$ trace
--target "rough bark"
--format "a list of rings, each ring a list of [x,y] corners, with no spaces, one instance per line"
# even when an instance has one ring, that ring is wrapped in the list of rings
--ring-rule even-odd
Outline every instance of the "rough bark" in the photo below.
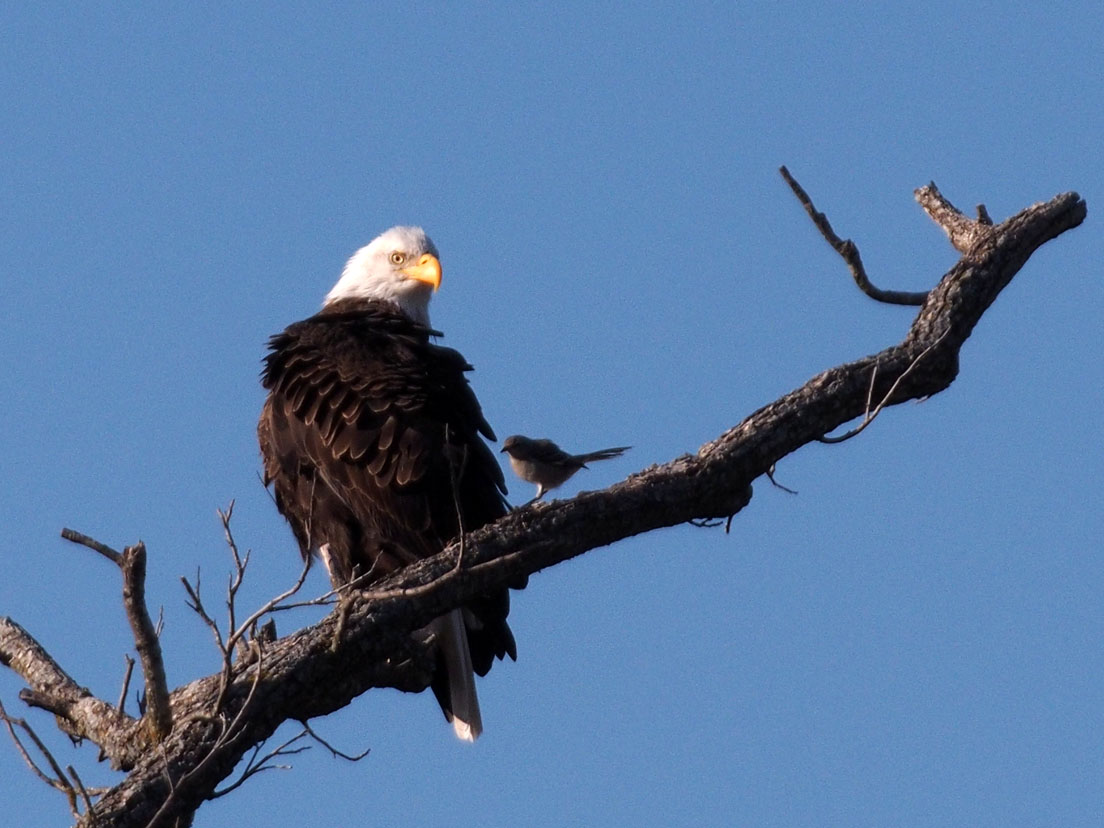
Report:
[[[193,682],[171,693],[172,729],[154,747],[157,735],[76,685],[16,623],[0,618],[0,661],[22,675],[31,689],[25,698],[56,713],[64,730],[99,743],[114,765],[130,772],[125,779],[104,795],[77,824],[106,826],[189,825],[195,812],[250,749],[272,735],[281,722],[327,715],[374,686],[417,691],[427,688],[433,661],[425,644],[409,633],[481,592],[630,536],[694,520],[731,517],[749,502],[752,482],[791,452],[876,409],[940,393],[957,377],[959,350],[989,306],[1037,248],[1085,220],[1086,205],[1075,192],[1027,208],[996,226],[981,209],[977,221],[962,215],[930,185],[915,192],[918,200],[963,255],[927,296],[903,340],[878,353],[826,371],[754,413],[694,453],[639,472],[608,489],[561,501],[536,503],[516,511],[348,601],[322,621],[279,640],[254,645],[251,655],[230,668],[228,685],[219,673]],[[832,243],[846,259],[852,243]]]

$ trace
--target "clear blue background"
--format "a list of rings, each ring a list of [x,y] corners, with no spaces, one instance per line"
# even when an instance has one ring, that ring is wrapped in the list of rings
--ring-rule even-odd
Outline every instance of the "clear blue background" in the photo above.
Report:
[[[1089,221],[1035,255],[964,346],[960,379],[936,399],[891,409],[855,441],[807,447],[778,466],[794,497],[763,483],[730,532],[679,527],[602,549],[536,577],[513,605],[520,657],[480,682],[487,733],[474,748],[456,742],[430,697],[376,691],[315,726],[345,751],[373,751],[355,766],[315,750],[201,810],[197,825],[1087,825],[1104,823],[1104,519],[1101,514],[1102,247],[1097,218],[1104,193],[1104,15],[1098,3],[750,4],[304,4],[8,5],[0,14],[0,307],[0,458],[0,612],[18,619],[98,696],[116,698],[130,641],[112,566],[57,536],[68,525],[118,547],[143,538],[150,548],[149,600],[164,607],[169,677],[174,686],[216,670],[217,654],[177,581],[201,568],[209,605],[218,608],[229,562],[214,510],[236,500],[235,534],[255,554],[242,601],[251,608],[292,582],[299,568],[291,536],[259,482],[254,426],[263,395],[256,379],[266,337],[314,311],[352,251],[395,222],[424,224],[442,251],[445,277],[432,320],[477,368],[472,381],[498,434],[546,435],[577,451],[630,443],[631,453],[576,477],[562,493],[601,486],[695,447],[821,370],[899,341],[914,313],[862,297],[775,172],[785,162],[844,236],[855,238],[878,285],[922,291],[955,262],[955,253],[911,198],[931,178],[964,210],[983,201],[996,219],[1073,188],[1089,200]],[[8,744],[0,745],[0,808],[12,825],[67,825],[64,799],[37,782]],[[75,763],[90,786],[119,778],[30,712],[62,763]],[[0,670],[0,697],[16,713],[19,680]],[[282,632],[311,619],[280,617]]]

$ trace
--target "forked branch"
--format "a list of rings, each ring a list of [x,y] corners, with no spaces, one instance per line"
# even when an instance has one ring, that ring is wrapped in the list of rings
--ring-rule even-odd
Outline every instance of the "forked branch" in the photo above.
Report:
[[[166,676],[157,630],[150,617],[145,602],[146,550],[141,541],[119,553],[110,547],[83,534],[67,528],[60,533],[64,539],[91,548],[118,566],[123,576],[123,602],[143,671],[145,682],[145,710],[143,721],[153,744],[162,741],[172,728],[172,720]]]

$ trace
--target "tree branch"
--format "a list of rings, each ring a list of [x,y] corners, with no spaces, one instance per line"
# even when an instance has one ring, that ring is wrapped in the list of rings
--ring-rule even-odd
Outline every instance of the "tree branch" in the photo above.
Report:
[[[122,555],[112,548],[84,534],[68,528],[63,528],[60,533],[62,538],[74,543],[85,546],[97,552],[120,567],[122,566]]]
[[[146,571],[146,550],[144,544],[140,541],[124,550],[120,566],[123,574],[123,592],[124,604],[145,678],[145,699],[146,707],[144,718],[154,743],[162,741],[172,728],[172,716],[169,704],[169,695],[162,654],[157,633],[146,609],[144,587]]]
[[[856,284],[862,292],[876,300],[884,303],[911,306],[920,305],[927,296],[927,292],[911,292],[883,290],[874,286],[867,276],[858,248],[851,239],[841,240],[834,231],[826,216],[815,209],[810,197],[793,177],[785,166],[781,166],[779,171],[819,231],[846,263]]]
[[[129,656],[129,654],[124,655],[126,666],[122,687],[117,705],[118,712],[125,712],[125,703],[135,663],[134,659]]]
[[[692,520],[729,518],[750,502],[752,481],[790,453],[870,411],[871,401],[881,400],[879,409],[935,394],[948,387],[957,375],[959,350],[991,303],[1038,247],[1084,220],[1087,207],[1074,192],[1025,209],[997,226],[966,219],[924,189],[916,197],[937,205],[937,220],[967,252],[926,297],[904,340],[878,353],[831,369],[755,412],[698,451],[634,474],[604,491],[583,493],[570,500],[533,503],[463,537],[439,554],[401,570],[363,594],[349,593],[337,609],[317,624],[263,646],[256,659],[236,661],[226,673],[201,678],[172,692],[171,701],[177,724],[157,749],[140,754],[129,776],[97,802],[80,825],[145,826],[188,824],[199,805],[213,794],[239,761],[289,719],[303,721],[333,712],[373,686],[420,692],[428,686],[434,663],[429,643],[410,634],[436,617],[492,589],[620,539]],[[8,665],[15,660],[0,627],[0,658]]]
[[[929,184],[914,191],[915,198],[927,213],[947,234],[954,248],[964,254],[969,253],[973,246],[986,237],[991,231],[993,224],[984,205],[978,205],[978,220],[970,219],[959,211],[955,206],[940,193],[933,181]]]
[[[112,767],[125,769],[134,765],[147,740],[140,738],[140,723],[111,705],[95,697],[85,688],[80,686],[62,669],[27,631],[10,618],[0,616],[0,663],[11,668],[23,678],[31,688],[20,692],[20,698],[30,705],[44,709],[58,716],[58,726],[73,739],[87,739],[100,746],[111,761]]]
[[[161,741],[173,727],[167,682],[157,629],[152,622],[145,603],[146,549],[141,541],[120,553],[108,546],[79,532],[66,528],[60,534],[65,539],[92,549],[113,562],[120,569],[123,579],[123,602],[143,671],[145,682],[145,711],[142,722],[148,733],[148,739],[153,743]]]
[[[77,804],[77,793],[67,778],[54,757],[27,722],[23,719],[10,717],[1,702],[0,704],[0,719],[5,725],[18,751],[31,770],[39,779],[52,788],[64,794],[68,802],[72,814],[79,817],[79,810]],[[52,776],[43,771],[31,756],[16,731],[17,727],[29,738],[53,772]]]

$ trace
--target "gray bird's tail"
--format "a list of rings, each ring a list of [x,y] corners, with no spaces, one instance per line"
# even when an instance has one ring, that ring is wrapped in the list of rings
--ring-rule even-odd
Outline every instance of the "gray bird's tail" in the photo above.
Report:
[[[604,449],[584,454],[576,455],[575,459],[584,464],[592,461],[612,459],[620,456],[632,446],[626,446],[624,447],[617,447]]]

